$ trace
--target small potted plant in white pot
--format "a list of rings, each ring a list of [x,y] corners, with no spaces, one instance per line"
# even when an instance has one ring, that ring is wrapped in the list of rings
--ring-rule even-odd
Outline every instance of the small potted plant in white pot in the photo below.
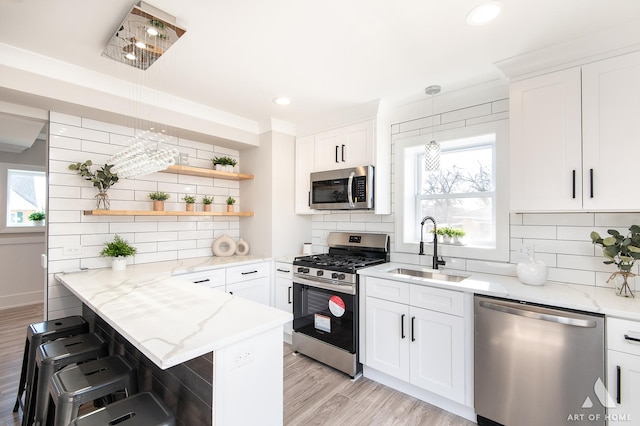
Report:
[[[137,249],[129,244],[126,240],[122,239],[119,235],[115,235],[113,241],[104,244],[105,246],[100,253],[100,256],[112,258],[112,270],[117,271],[125,270],[126,266],[127,258],[136,255]]]
[[[186,204],[186,211],[193,212],[194,210],[194,204],[196,201],[196,197],[192,195],[185,195],[183,199]]]
[[[466,233],[463,229],[453,228],[450,231],[453,241],[456,244],[460,244],[462,243],[461,239],[466,235]]]
[[[211,196],[203,196],[202,199],[203,207],[203,211],[208,212],[212,211],[211,210],[211,205],[213,202],[213,197]]]
[[[234,210],[234,205],[236,201],[233,197],[229,196],[226,201],[227,207],[227,212],[233,212]]]
[[[165,201],[170,198],[170,195],[166,193],[157,191],[149,194],[148,193],[149,198],[153,201],[153,211],[164,211],[164,201]]]
[[[32,212],[28,217],[28,219],[33,222],[31,223],[35,226],[43,226],[46,215],[44,212]]]

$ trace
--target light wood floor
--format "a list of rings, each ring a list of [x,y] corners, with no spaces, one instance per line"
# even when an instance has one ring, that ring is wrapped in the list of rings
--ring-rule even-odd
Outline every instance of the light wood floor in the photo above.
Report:
[[[445,426],[471,426],[476,424],[363,377],[353,382],[347,376],[302,355],[294,355],[290,345],[284,345],[284,425],[406,425]],[[40,304],[0,311],[0,386],[0,426],[19,426],[22,412],[16,414],[12,413],[18,386],[27,324],[42,321],[44,307]]]

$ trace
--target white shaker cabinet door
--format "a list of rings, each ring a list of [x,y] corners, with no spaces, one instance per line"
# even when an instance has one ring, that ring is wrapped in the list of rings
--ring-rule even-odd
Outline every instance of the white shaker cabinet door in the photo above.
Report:
[[[366,364],[370,367],[400,379],[408,382],[410,369],[409,356],[409,345],[410,341],[409,330],[409,307],[401,304],[375,298],[368,297],[366,303]]]
[[[620,425],[635,426],[640,425],[640,356],[633,355],[621,352],[609,350],[607,351],[608,361],[608,378],[607,389],[610,396],[615,400],[616,404],[615,408],[608,408],[609,421],[608,425]]]
[[[510,205],[511,211],[567,211],[580,210],[582,206],[581,117],[581,93],[580,68],[574,68],[544,75],[513,83],[510,87]]]
[[[297,214],[312,214],[315,212],[310,207],[310,175],[314,170],[314,145],[315,139],[314,135],[296,138],[295,151],[295,180],[294,184],[295,212]]]
[[[631,162],[640,158],[640,142],[638,138],[640,131],[640,51],[585,65],[582,70],[583,98],[584,198],[583,205],[585,209],[606,210],[639,210],[640,202],[633,193],[634,185],[629,186],[626,179],[632,179],[636,171],[628,168]]]

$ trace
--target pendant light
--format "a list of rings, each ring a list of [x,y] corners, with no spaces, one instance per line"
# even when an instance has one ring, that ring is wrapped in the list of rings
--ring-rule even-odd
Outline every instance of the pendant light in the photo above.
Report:
[[[425,171],[432,172],[440,169],[440,154],[441,148],[439,143],[434,140],[433,133],[433,125],[434,127],[433,117],[435,117],[434,104],[434,100],[433,96],[437,94],[441,91],[441,86],[437,85],[432,85],[425,88],[425,93],[431,96],[431,110],[432,116],[431,137],[429,142],[425,144],[425,158],[424,163],[425,167]]]

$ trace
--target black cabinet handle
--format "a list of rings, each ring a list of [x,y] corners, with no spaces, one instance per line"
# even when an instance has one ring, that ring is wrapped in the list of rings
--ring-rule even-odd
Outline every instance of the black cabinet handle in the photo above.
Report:
[[[404,320],[406,315],[404,314],[402,314],[401,317],[401,339],[403,339],[407,336],[405,336],[404,325]]]
[[[308,205],[310,208],[311,200],[311,193],[312,192],[308,191]]]
[[[233,295],[233,291],[229,291],[229,294]]]
[[[616,370],[617,368],[616,375],[617,382],[616,387],[616,400],[617,404],[621,404],[621,367],[617,365]]]
[[[590,169],[590,198],[593,198],[594,196],[594,174],[593,169]]]
[[[637,342],[640,342],[640,338],[633,337],[626,334],[624,336],[625,341],[626,340]]]
[[[415,317],[412,317],[411,320],[411,340],[413,343],[416,339],[415,340],[414,329],[414,323]]]
[[[291,298],[291,294],[292,286],[289,286],[288,289],[288,304],[291,304],[292,302]]]
[[[345,145],[343,144],[341,150],[343,151],[341,152],[342,158],[342,162],[345,162]]]
[[[291,272],[290,270],[286,270],[278,268],[276,270],[279,272],[289,273]]]
[[[207,279],[200,280],[196,281],[193,282],[195,283],[203,283],[208,282],[211,280],[207,278]]]
[[[253,270],[253,271],[246,272],[242,272],[241,275],[246,275],[255,273],[259,272],[257,270]]]
[[[339,147],[337,144],[335,147],[335,162],[337,163],[339,162],[338,157],[338,153]]]
[[[572,170],[572,198],[575,199],[576,197],[576,169]]]

